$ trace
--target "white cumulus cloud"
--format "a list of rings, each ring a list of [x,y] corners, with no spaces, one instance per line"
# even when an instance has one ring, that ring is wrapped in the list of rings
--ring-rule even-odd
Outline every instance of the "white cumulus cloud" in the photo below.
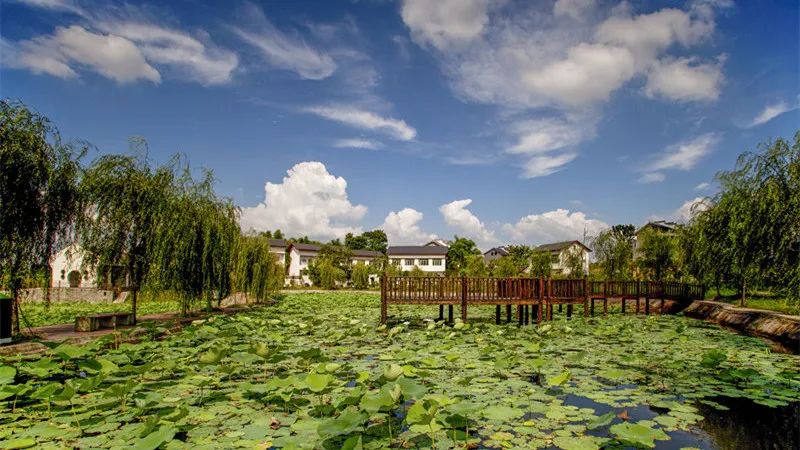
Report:
[[[525,162],[523,166],[524,170],[522,176],[525,178],[533,178],[546,176],[561,170],[569,163],[577,157],[577,153],[572,152],[568,152],[553,156],[545,155],[532,157]]]
[[[429,44],[441,50],[445,49],[452,45],[465,44],[480,35],[488,21],[488,12],[489,0],[439,0],[435,1],[421,0],[404,0],[401,9],[401,14],[404,21],[411,31],[412,38],[418,43],[424,45]]]
[[[483,247],[494,244],[498,242],[493,231],[489,230],[483,222],[467,208],[472,202],[471,198],[470,199],[457,200],[443,205],[438,209],[443,217],[446,224],[456,229],[467,237],[475,240],[478,245]]]
[[[654,63],[648,74],[644,93],[649,97],[660,97],[677,101],[703,101],[716,100],[719,96],[722,83],[724,79],[720,63],[698,63],[695,58],[681,58],[672,60],[668,59]]]
[[[697,197],[683,203],[672,215],[673,219],[679,222],[686,223],[690,222],[695,215],[708,209],[708,205],[703,197]]]
[[[242,230],[268,230],[281,229],[292,235],[307,235],[313,238],[324,240],[344,236],[347,232],[360,233],[362,228],[354,225],[361,220],[368,210],[365,206],[351,204],[347,192],[347,180],[330,174],[322,162],[300,162],[288,170],[281,183],[265,183],[265,201],[255,206],[242,208],[241,223]]]
[[[423,213],[411,208],[405,208],[397,212],[393,211],[388,214],[380,228],[386,232],[388,240],[391,245],[420,245],[437,237],[435,234],[430,234],[423,231],[419,224],[423,219]]]
[[[646,184],[657,183],[663,182],[666,178],[665,174],[658,172],[647,172],[642,175],[638,180],[638,182]]]
[[[364,110],[355,106],[347,105],[318,105],[306,108],[305,111],[333,121],[335,121],[356,128],[378,132],[385,134],[395,139],[403,141],[410,141],[414,139],[417,133],[415,129],[402,120],[381,116],[376,113]]]
[[[524,216],[514,224],[504,224],[503,229],[509,236],[513,242],[528,245],[548,243],[570,240],[582,240],[584,236],[593,236],[610,226],[606,223],[600,220],[588,218],[585,213],[576,211],[571,213],[569,210],[560,208],[552,211]]]

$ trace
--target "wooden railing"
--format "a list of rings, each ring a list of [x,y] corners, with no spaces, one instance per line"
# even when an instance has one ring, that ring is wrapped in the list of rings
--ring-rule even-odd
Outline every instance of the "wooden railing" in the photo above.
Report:
[[[552,305],[567,304],[571,314],[573,304],[583,304],[585,314],[589,314],[589,303],[593,314],[595,300],[603,300],[606,312],[608,298],[621,298],[624,312],[625,300],[636,300],[638,313],[640,299],[645,299],[645,311],[649,312],[649,300],[663,300],[686,301],[703,298],[705,291],[704,285],[670,282],[634,281],[590,281],[585,279],[505,278],[491,277],[381,277],[381,322],[387,321],[389,304],[406,305],[440,305],[440,319],[443,313],[443,306],[447,305],[452,318],[452,307],[460,304],[462,320],[466,321],[468,305],[497,305],[497,318],[499,322],[500,306],[506,305],[510,321],[510,307],[514,305],[527,316],[527,307],[532,304],[537,312],[537,317],[540,321],[544,312],[544,318],[552,317]]]

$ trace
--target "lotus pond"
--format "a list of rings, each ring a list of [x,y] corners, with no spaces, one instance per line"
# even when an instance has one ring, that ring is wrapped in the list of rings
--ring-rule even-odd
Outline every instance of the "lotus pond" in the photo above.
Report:
[[[471,323],[450,325],[425,321],[438,315],[437,307],[392,307],[389,312],[409,321],[378,328],[379,297],[366,293],[289,294],[280,304],[198,322],[171,337],[115,346],[110,338],[85,346],[59,345],[32,359],[6,358],[0,367],[0,448],[348,448],[557,448],[568,449],[621,448],[796,448],[800,386],[800,357],[771,352],[766,344],[695,320],[673,316],[611,316],[606,318],[558,320],[538,326],[494,325],[494,308],[470,309]]]

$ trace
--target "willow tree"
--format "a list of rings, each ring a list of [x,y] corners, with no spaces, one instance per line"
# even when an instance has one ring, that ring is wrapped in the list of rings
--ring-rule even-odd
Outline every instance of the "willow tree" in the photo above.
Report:
[[[96,269],[99,276],[111,276],[113,268],[124,267],[127,276],[128,288],[131,292],[133,320],[135,324],[138,295],[150,275],[159,233],[167,228],[163,226],[175,177],[175,161],[159,167],[151,167],[144,151],[131,155],[104,155],[95,160],[86,171],[80,186],[82,199],[85,203],[78,230],[81,245],[85,255],[85,262]],[[134,140],[131,145],[137,150],[146,150],[146,144],[140,140]]]
[[[186,313],[198,301],[205,300],[206,309],[211,310],[213,300],[218,304],[232,292],[231,275],[233,271],[235,251],[239,234],[236,209],[230,200],[218,198],[213,188],[213,174],[207,170],[199,181],[193,178],[187,164],[172,187],[166,191],[165,206],[154,241],[152,258],[154,269],[151,282],[161,289],[167,289],[181,295],[182,312]]]
[[[274,254],[270,253],[269,240],[264,236],[241,236],[237,241],[236,251],[234,257],[233,275],[232,279],[234,289],[245,294],[246,298],[253,297],[258,304],[266,300],[283,285],[284,277],[284,267]]]
[[[719,193],[710,200],[708,208],[695,215],[691,236],[696,240],[693,260],[705,258],[707,267],[720,278],[737,287],[744,306],[748,289],[759,284],[768,286],[793,298],[800,298],[800,131],[791,143],[782,139],[761,146],[760,152],[747,152],[740,155],[733,170],[719,173],[717,177],[720,187]]]
[[[49,268],[49,262],[55,250],[64,245],[70,237],[71,226],[76,216],[78,192],[75,186],[80,173],[79,159],[86,149],[76,151],[74,146],[63,144],[56,128],[44,117],[28,109],[23,104],[0,101],[0,278],[4,279],[13,298],[13,333],[20,333],[18,296],[24,276],[42,268]],[[45,291],[49,292],[50,277],[46,277]]]

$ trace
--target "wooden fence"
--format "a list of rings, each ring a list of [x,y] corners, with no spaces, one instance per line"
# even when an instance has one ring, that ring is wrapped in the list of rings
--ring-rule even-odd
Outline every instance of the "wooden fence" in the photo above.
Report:
[[[528,322],[531,313],[535,313],[537,322],[552,317],[553,305],[567,305],[568,314],[572,313],[573,305],[583,306],[584,315],[594,314],[595,301],[601,301],[606,314],[608,299],[619,298],[625,313],[627,300],[636,301],[636,312],[640,312],[640,300],[644,300],[645,313],[649,313],[651,300],[660,300],[662,308],[665,299],[683,302],[704,298],[705,287],[701,285],[672,282],[624,281],[590,281],[586,279],[505,278],[491,277],[381,277],[381,322],[385,323],[388,317],[388,305],[439,305],[440,319],[444,318],[444,306],[448,306],[448,317],[452,322],[454,306],[460,306],[462,320],[467,321],[468,305],[496,305],[496,322],[500,322],[501,307],[505,305],[507,320],[511,321],[511,307],[516,306],[520,324]]]

